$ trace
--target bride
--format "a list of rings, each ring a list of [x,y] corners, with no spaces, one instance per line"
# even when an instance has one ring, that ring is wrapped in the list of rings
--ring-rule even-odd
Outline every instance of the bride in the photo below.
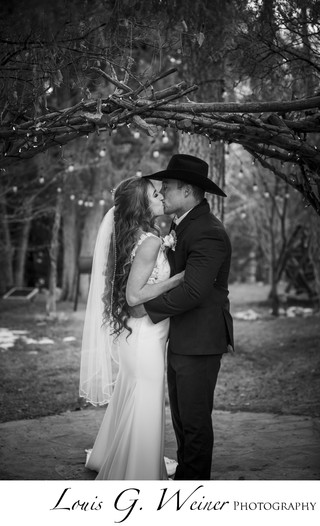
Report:
[[[164,382],[165,350],[169,328],[169,318],[154,325],[147,314],[139,317],[139,305],[177,286],[183,279],[183,272],[171,277],[165,248],[155,224],[155,218],[163,214],[162,196],[148,179],[133,177],[120,183],[114,194],[114,206],[106,215],[100,227],[95,248],[91,280],[85,319],[82,344],[80,376],[80,395],[94,405],[108,405],[92,450],[88,454],[86,467],[97,472],[97,479],[126,480],[158,480],[167,478],[164,460]],[[112,360],[119,361],[119,371],[114,385],[112,378]]]

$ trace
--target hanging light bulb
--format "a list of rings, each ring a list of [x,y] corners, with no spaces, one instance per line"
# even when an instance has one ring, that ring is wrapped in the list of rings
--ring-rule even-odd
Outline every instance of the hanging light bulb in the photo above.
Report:
[[[136,172],[136,176],[141,177],[142,176],[142,172],[143,171],[139,170]]]
[[[139,139],[140,138],[140,134],[139,131],[135,131],[133,132],[133,136],[135,139]]]
[[[75,168],[74,169],[74,164],[72,163],[68,166],[67,171],[69,172],[73,172]]]
[[[153,157],[156,158],[158,158],[160,154],[158,150],[155,150],[153,153]]]
[[[243,169],[241,168],[239,172],[239,178],[243,178]]]
[[[258,190],[258,186],[255,182],[253,185],[253,191],[257,192],[256,191]]]
[[[106,150],[104,147],[99,153],[100,157],[105,157],[106,155]]]
[[[39,182],[40,184],[44,184],[45,179],[43,178],[45,177],[41,176],[39,178]]]
[[[70,200],[73,201],[75,200],[75,195],[73,194],[70,195]]]
[[[104,199],[100,199],[99,201],[99,205],[102,206],[104,206],[105,202],[105,200]]]

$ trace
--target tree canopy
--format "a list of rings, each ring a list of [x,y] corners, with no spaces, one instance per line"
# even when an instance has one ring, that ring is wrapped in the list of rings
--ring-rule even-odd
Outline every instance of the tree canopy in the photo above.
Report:
[[[320,158],[317,141],[320,125],[319,73],[320,69],[319,2],[315,0],[254,0],[201,1],[131,0],[58,1],[53,5],[48,2],[14,0],[1,8],[0,70],[1,78],[0,167],[4,169],[15,161],[32,157],[53,146],[61,146],[80,136],[107,130],[111,132],[123,125],[129,125],[152,135],[168,127],[190,134],[202,135],[210,142],[239,143],[259,162],[299,191],[320,215]],[[216,98],[218,85],[223,101]]]

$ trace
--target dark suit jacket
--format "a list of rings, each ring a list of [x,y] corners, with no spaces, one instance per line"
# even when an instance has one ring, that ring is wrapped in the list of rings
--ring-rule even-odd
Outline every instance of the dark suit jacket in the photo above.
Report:
[[[170,316],[170,328],[169,339],[171,352],[178,354],[192,355],[197,354],[219,354],[228,352],[228,344],[233,345],[233,322],[229,311],[228,288],[228,279],[231,256],[231,246],[229,238],[221,222],[211,212],[205,199],[191,211],[176,228],[177,240],[175,251],[169,250],[168,256],[172,275],[185,269],[185,277],[184,282],[174,289],[144,304],[146,311],[155,324]]]

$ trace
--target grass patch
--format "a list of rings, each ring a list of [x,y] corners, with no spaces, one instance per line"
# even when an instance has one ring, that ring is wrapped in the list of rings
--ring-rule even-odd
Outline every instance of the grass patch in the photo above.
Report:
[[[259,304],[256,288],[251,298],[263,319],[251,322],[235,320],[236,353],[224,355],[215,395],[215,408],[220,410],[266,412],[312,416],[320,416],[320,351],[319,336],[320,318],[317,314],[306,318],[271,318],[262,298]],[[23,337],[17,339],[12,348],[0,352],[0,422],[39,417],[83,409],[88,406],[78,396],[81,339],[84,315],[84,304],[80,305],[78,313],[73,312],[71,303],[58,304],[59,314],[56,320],[45,318],[43,302],[39,296],[33,303],[0,302],[1,327],[13,330],[26,330],[28,337],[34,339],[36,343],[27,343]],[[234,289],[233,313],[243,308],[243,304],[238,300]],[[240,297],[246,297],[245,309],[250,307],[250,293],[244,294],[242,284]],[[53,344],[40,344],[39,340],[45,337],[53,340]],[[73,336],[75,341],[64,341]]]

